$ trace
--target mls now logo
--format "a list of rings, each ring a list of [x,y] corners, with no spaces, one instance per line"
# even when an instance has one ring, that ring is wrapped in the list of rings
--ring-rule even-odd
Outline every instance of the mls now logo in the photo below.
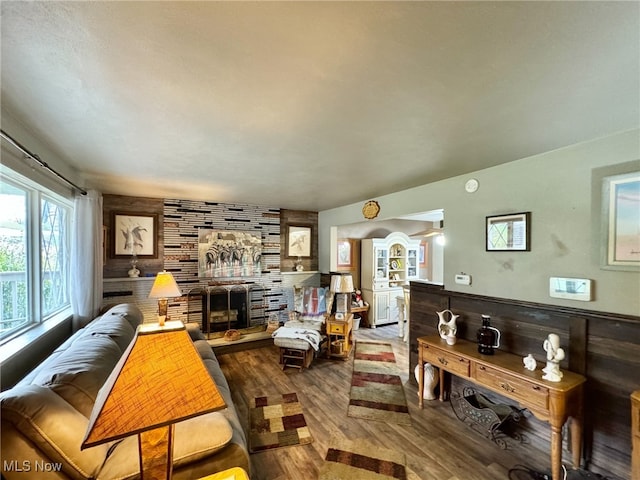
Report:
[[[34,462],[27,460],[22,461],[14,460],[9,461],[5,460],[3,462],[3,471],[10,472],[29,472],[33,471],[38,472],[58,472],[62,470],[62,463],[58,463],[42,461],[34,461]]]

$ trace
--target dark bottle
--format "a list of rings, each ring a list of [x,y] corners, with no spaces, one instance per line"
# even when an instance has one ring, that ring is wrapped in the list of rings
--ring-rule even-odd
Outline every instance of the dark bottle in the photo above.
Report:
[[[500,331],[490,325],[490,315],[482,315],[482,327],[477,331],[478,351],[479,353],[487,355],[494,355],[494,348],[499,348],[500,344]]]

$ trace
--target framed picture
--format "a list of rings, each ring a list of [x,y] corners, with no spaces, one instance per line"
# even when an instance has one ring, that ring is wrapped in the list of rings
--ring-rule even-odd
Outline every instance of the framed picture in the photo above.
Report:
[[[503,215],[486,217],[486,251],[530,251],[531,226],[530,222],[531,212],[525,212]]]
[[[419,250],[418,254],[419,258],[419,265],[422,266],[426,266],[427,250],[428,246],[426,242],[422,242],[419,246]]]
[[[340,239],[337,243],[337,267],[351,267],[353,263],[352,258],[352,254],[353,254],[351,242],[349,239]]]
[[[287,256],[292,257],[310,257],[311,255],[312,228],[309,226],[289,226],[287,236]]]
[[[603,244],[605,269],[633,270],[640,269],[640,172],[633,173],[612,176],[603,178],[602,199],[605,238]]]
[[[204,228],[198,228],[198,277],[203,278],[236,277],[259,276],[262,272],[261,262],[262,256],[262,240],[260,234],[250,231],[238,231],[216,230]]]
[[[129,258],[134,252],[138,257],[145,258],[157,258],[157,230],[158,214],[113,212],[112,214],[110,243],[112,258]]]

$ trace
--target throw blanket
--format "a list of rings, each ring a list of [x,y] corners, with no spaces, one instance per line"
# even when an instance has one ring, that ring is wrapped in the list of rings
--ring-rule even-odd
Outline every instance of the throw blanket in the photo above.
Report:
[[[283,326],[276,330],[272,335],[273,338],[289,338],[305,340],[311,345],[314,350],[318,351],[320,345],[321,337],[320,333],[318,331],[307,329],[295,328]]]

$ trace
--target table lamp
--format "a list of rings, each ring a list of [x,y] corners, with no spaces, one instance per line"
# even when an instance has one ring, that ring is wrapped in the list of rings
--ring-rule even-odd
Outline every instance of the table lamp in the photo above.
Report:
[[[354,290],[353,279],[351,274],[343,274],[341,275],[332,275],[330,287],[330,291],[335,293],[336,301],[335,299],[336,313],[342,314],[350,312],[351,308],[351,295]]]
[[[187,419],[225,408],[226,404],[206,368],[182,321],[173,321],[161,326],[154,323],[140,325],[133,340],[100,391],[93,408],[87,432],[81,445],[83,449],[126,437],[138,434],[141,479],[170,479],[172,475],[174,424]]]
[[[178,297],[182,295],[180,290],[171,273],[163,270],[157,274],[156,278],[149,294],[149,298],[158,298],[158,323],[162,326],[167,315],[168,305],[168,298]]]

